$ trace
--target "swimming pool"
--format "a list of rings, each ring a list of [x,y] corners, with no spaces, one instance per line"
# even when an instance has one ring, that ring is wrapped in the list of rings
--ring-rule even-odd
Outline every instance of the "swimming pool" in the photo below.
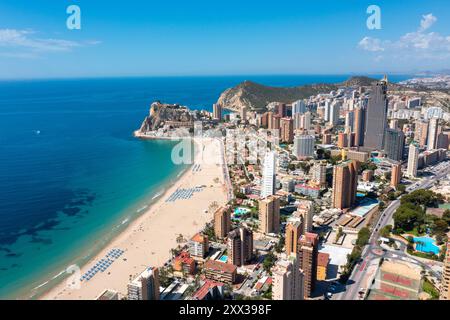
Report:
[[[418,251],[426,253],[432,253],[438,255],[440,250],[438,246],[436,246],[435,241],[435,240],[429,237],[414,237],[413,240],[416,245],[415,248]]]
[[[235,209],[234,214],[234,215],[238,216],[248,213],[250,210],[247,208],[239,207]]]
[[[226,263],[228,259],[228,256],[226,255],[222,255],[219,259],[219,261]]]

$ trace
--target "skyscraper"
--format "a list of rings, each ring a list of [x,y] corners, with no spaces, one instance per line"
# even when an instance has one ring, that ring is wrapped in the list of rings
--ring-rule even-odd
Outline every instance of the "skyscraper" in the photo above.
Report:
[[[321,161],[323,162],[316,162],[313,167],[311,171],[312,177],[312,181],[317,185],[321,187],[326,187],[327,184],[326,179],[326,175],[327,165],[326,161]]]
[[[354,145],[357,146],[361,146],[364,144],[365,124],[365,115],[366,111],[364,107],[359,107],[355,109],[354,113],[354,126],[355,138]]]
[[[336,126],[339,122],[339,117],[340,113],[341,103],[337,101],[335,101],[331,104],[330,109],[330,115],[329,124],[333,126]]]
[[[213,118],[220,121],[222,120],[222,107],[218,104],[213,104]]]
[[[387,157],[388,158],[396,161],[400,161],[403,159],[404,147],[405,136],[403,131],[394,129],[387,129],[385,136],[384,151]]]
[[[419,147],[417,143],[416,142],[412,142],[409,146],[408,162],[407,171],[407,176],[410,177],[416,177],[417,175],[418,162],[419,152]]]
[[[265,234],[272,233],[278,233],[280,226],[280,201],[279,197],[275,196],[270,196],[264,199],[259,200],[259,228],[260,232]]]
[[[396,188],[397,188],[402,178],[402,168],[401,163],[397,163],[392,165],[391,178],[391,184],[390,182],[391,187]]]
[[[318,246],[319,238],[317,234],[311,233],[306,233],[300,237],[298,247],[298,256],[300,268],[303,272],[304,278],[304,294],[305,298],[311,297],[311,294],[314,290],[316,281],[317,273],[317,262]]]
[[[336,165],[333,169],[333,182],[332,205],[333,208],[343,209],[352,207],[356,201],[356,197],[358,178],[358,172],[359,166],[357,161],[353,160],[352,161]]]
[[[364,148],[367,150],[383,150],[384,137],[387,119],[387,110],[388,106],[387,93],[387,80],[386,76],[383,80],[372,86],[372,91],[369,100],[366,112],[365,132],[364,141]]]
[[[295,101],[292,105],[292,113],[293,115],[298,114],[302,114],[306,112],[306,105],[303,100],[297,100],[299,101]]]
[[[293,154],[298,158],[303,158],[312,157],[314,156],[314,152],[315,138],[313,135],[307,135],[304,134],[300,135],[296,135],[294,139]]]
[[[433,150],[437,148],[437,142],[438,132],[439,124],[438,126],[439,120],[438,118],[431,118],[429,122],[428,140],[427,145],[427,150]]]
[[[261,193],[261,198],[265,198],[275,193],[276,171],[276,155],[274,151],[268,151],[265,155],[263,166],[262,178]]]
[[[297,205],[297,209],[295,213],[296,216],[298,216],[302,217],[303,225],[303,234],[308,232],[312,232],[313,227],[312,222],[313,224],[314,209],[314,205],[313,201],[307,200],[301,200],[299,204]]]
[[[294,134],[294,126],[293,119],[291,118],[282,118],[280,122],[281,132],[281,140],[282,142],[291,143],[293,142]]]
[[[418,145],[422,148],[426,146],[428,134],[428,129],[429,125],[428,122],[421,120],[415,122],[414,140],[418,142]]]
[[[294,216],[290,217],[287,221],[285,232],[285,246],[286,254],[290,255],[291,254],[296,254],[297,252],[298,241],[299,237],[303,234],[303,229],[304,229],[303,225],[302,218]]]
[[[127,293],[128,300],[159,300],[160,296],[159,287],[159,274],[158,269],[153,267],[149,267],[133,280],[129,282],[127,287],[128,295]]]
[[[231,226],[231,217],[230,208],[227,206],[219,208],[215,211],[214,216],[214,228],[215,236],[220,239],[224,239],[228,234],[230,232]]]
[[[228,236],[227,243],[228,263],[238,266],[244,265],[251,261],[253,254],[253,234],[251,230],[244,227],[241,227],[230,232]]]
[[[287,256],[283,256],[277,261],[272,269],[273,287],[273,300],[304,300],[304,276],[301,270],[300,271],[299,261],[296,254]]]

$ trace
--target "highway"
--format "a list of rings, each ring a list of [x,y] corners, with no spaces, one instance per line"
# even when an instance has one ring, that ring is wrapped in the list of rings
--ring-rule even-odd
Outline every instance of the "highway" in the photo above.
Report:
[[[371,264],[376,263],[378,259],[385,258],[406,260],[418,264],[435,276],[439,276],[430,266],[402,251],[383,251],[382,248],[376,243],[380,236],[380,230],[390,222],[395,212],[400,205],[400,200],[395,200],[389,204],[380,216],[376,224],[373,228],[369,243],[364,249],[360,261],[355,267],[346,285],[345,291],[338,293],[333,296],[333,300],[361,300],[359,292],[362,287],[366,294],[368,290],[365,286],[368,276],[367,272]],[[411,192],[420,189],[425,189],[429,188],[438,180],[450,173],[450,162],[445,162],[445,165],[433,176],[425,178],[417,185],[410,186],[407,190]]]

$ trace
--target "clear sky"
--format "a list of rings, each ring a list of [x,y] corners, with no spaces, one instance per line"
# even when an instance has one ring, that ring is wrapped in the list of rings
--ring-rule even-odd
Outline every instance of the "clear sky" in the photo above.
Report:
[[[277,1],[231,0],[224,1],[134,0],[123,1],[89,0],[0,0],[0,78],[31,78],[54,77],[195,75],[278,74],[401,73],[450,68],[450,2],[446,0],[281,0]],[[77,4],[81,10],[81,30],[69,30],[66,26],[67,6]],[[366,25],[368,7],[373,4],[381,8],[381,30],[369,30]]]

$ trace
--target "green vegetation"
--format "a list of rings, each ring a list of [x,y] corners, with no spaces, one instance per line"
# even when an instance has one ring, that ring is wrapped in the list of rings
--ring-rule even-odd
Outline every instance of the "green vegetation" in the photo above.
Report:
[[[264,260],[263,263],[263,267],[266,272],[271,273],[271,270],[274,265],[276,261],[276,259],[275,255],[271,252],[266,255]]]
[[[439,299],[439,292],[433,284],[426,278],[424,278],[422,286],[422,290],[427,293],[432,297],[432,300],[436,300]]]
[[[358,233],[358,237],[356,241],[356,245],[362,248],[363,247],[368,243],[370,236],[370,229],[366,227],[363,227]]]
[[[442,219],[432,215],[427,215],[426,212],[427,208],[432,207],[438,207],[439,204],[443,202],[443,196],[430,190],[421,189],[413,192],[402,197],[400,206],[394,214],[394,228],[393,232],[396,234],[401,234],[406,232],[418,236],[423,235],[428,229],[435,237],[439,244],[443,243],[445,239],[447,230],[449,226],[450,212],[445,212]]]
[[[372,163],[374,162],[369,161],[362,163],[360,166],[360,172],[367,170],[371,170],[375,171],[377,168],[376,164]]]
[[[278,243],[275,246],[275,250],[277,253],[281,253],[283,248],[285,244],[285,237],[283,236],[281,236]]]
[[[353,249],[351,253],[347,257],[347,263],[344,267],[344,270],[340,277],[339,281],[345,284],[351,274],[354,267],[360,261],[362,252],[364,247],[368,243],[370,236],[370,228],[364,227],[359,231],[357,241],[356,239],[356,244]]]
[[[392,225],[388,225],[384,226],[384,227],[380,229],[380,235],[385,238],[388,238],[390,235],[392,231],[393,227]]]

